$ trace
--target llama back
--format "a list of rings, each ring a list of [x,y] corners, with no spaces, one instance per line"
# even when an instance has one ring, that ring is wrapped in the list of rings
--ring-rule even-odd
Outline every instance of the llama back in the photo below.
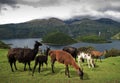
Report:
[[[8,57],[10,57],[14,59],[14,58],[20,62],[30,61],[26,59],[30,59],[31,58],[32,59],[32,56],[30,56],[31,54],[33,54],[32,50],[28,48],[13,48],[8,51]],[[28,56],[29,55],[29,56]]]
[[[9,59],[16,59],[14,58],[19,59],[21,60],[23,58],[21,57],[23,53],[23,50],[20,48],[11,48],[10,50],[9,48],[8,54],[9,55],[7,55]]]
[[[49,55],[52,57],[56,57],[57,61],[61,62],[59,63],[64,63],[70,65],[71,65],[75,62],[73,57],[71,56],[72,55],[67,52],[60,50],[53,50],[49,52]]]
[[[95,51],[91,51],[91,54],[95,56],[99,56],[100,55],[101,57],[102,53],[103,52]]]

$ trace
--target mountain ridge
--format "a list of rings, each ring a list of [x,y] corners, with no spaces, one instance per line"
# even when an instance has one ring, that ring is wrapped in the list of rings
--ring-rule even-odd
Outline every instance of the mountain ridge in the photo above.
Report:
[[[87,18],[81,19],[64,20],[63,20],[56,18],[50,18],[48,19],[37,19],[29,21],[22,23],[13,24],[12,22],[12,24],[8,24],[0,25],[0,39],[17,38],[27,38],[42,37],[48,33],[50,32],[54,32],[57,31],[62,32],[68,34],[73,37],[76,37],[80,35],[89,35],[93,34],[98,35],[100,32],[102,36],[109,38],[114,35],[120,31],[120,23],[115,21],[111,19],[102,18],[100,19],[92,20]]]

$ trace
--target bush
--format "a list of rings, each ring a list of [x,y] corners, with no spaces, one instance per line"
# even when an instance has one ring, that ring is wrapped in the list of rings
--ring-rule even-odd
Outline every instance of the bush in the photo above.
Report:
[[[89,47],[82,47],[78,48],[78,51],[85,52],[90,52],[91,50],[95,50],[95,48],[91,46],[87,46]]]
[[[0,42],[0,48],[5,49],[11,48],[10,47],[10,46],[1,41]]]
[[[120,50],[112,48],[112,49],[107,52],[105,56],[106,58],[109,57],[113,57],[120,56]]]

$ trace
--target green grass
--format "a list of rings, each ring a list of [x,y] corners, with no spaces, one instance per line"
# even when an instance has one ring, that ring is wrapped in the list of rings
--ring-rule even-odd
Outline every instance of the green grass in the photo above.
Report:
[[[85,62],[83,65],[85,75],[84,76],[84,80],[80,80],[75,70],[71,67],[70,68],[70,76],[72,77],[68,78],[68,77],[64,75],[64,71],[65,69],[63,64],[59,64],[57,61],[55,64],[55,73],[53,74],[51,73],[50,58],[49,59],[48,63],[48,67],[46,68],[45,64],[43,69],[39,74],[37,68],[35,72],[33,77],[32,74],[32,72],[28,70],[27,71],[23,71],[24,64],[20,63],[17,62],[17,66],[18,70],[14,72],[11,72],[10,66],[7,59],[6,55],[8,50],[4,49],[0,49],[0,82],[3,83],[43,83],[41,82],[46,83],[120,83],[120,57],[111,57],[103,60],[102,63],[98,61],[97,63],[96,61],[96,68],[90,69],[87,66]],[[35,66],[34,65],[34,60],[31,64],[31,67]],[[28,66],[27,67],[28,69]]]

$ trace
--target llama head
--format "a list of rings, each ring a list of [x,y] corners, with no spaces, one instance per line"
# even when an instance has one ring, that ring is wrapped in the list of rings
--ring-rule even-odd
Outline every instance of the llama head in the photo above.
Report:
[[[37,42],[39,41],[35,41],[35,45],[34,46],[35,48],[43,45],[41,44],[43,43]]]
[[[78,74],[80,77],[80,79],[84,80],[83,79],[83,74],[84,76],[83,69],[82,71],[79,67]]]

